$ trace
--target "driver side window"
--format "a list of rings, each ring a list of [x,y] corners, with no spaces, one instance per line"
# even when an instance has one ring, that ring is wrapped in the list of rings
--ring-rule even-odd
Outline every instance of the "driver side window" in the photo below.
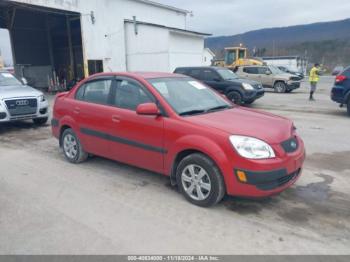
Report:
[[[125,80],[117,80],[118,84],[117,83],[117,88],[115,94],[114,101],[114,105],[120,108],[136,111],[137,107],[141,104],[148,103],[153,103],[154,101],[153,97],[147,92],[137,83],[131,80],[123,79]]]

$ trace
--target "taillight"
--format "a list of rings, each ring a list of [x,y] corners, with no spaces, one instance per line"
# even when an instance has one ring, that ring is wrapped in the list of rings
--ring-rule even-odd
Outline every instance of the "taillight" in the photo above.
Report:
[[[346,76],[342,75],[338,75],[336,78],[336,83],[340,83],[346,80],[348,78]]]

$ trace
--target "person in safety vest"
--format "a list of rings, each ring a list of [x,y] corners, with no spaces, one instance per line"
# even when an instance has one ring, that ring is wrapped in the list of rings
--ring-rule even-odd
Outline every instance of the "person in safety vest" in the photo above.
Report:
[[[310,95],[309,100],[311,101],[315,101],[314,96],[313,96],[317,88],[317,85],[319,81],[320,77],[320,66],[319,64],[315,64],[313,68],[311,69],[309,77],[310,85]]]

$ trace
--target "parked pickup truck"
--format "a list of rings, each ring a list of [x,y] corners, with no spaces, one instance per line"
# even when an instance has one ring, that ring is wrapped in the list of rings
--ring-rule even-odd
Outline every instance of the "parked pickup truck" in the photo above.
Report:
[[[301,84],[301,80],[300,77],[287,73],[282,71],[276,67],[272,66],[243,66],[239,67],[236,73],[240,77],[261,82],[265,88],[272,88],[278,93],[287,93],[291,92],[296,89],[300,88]]]

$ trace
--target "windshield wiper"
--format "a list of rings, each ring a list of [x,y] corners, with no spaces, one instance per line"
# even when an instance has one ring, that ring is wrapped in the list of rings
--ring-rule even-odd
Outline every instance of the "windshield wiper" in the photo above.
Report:
[[[212,112],[226,109],[230,109],[233,107],[228,105],[222,105],[224,106],[219,106],[208,109],[206,112]]]
[[[183,116],[188,116],[192,115],[201,114],[206,112],[206,110],[202,110],[196,109],[198,110],[192,110],[183,112],[178,115]]]

